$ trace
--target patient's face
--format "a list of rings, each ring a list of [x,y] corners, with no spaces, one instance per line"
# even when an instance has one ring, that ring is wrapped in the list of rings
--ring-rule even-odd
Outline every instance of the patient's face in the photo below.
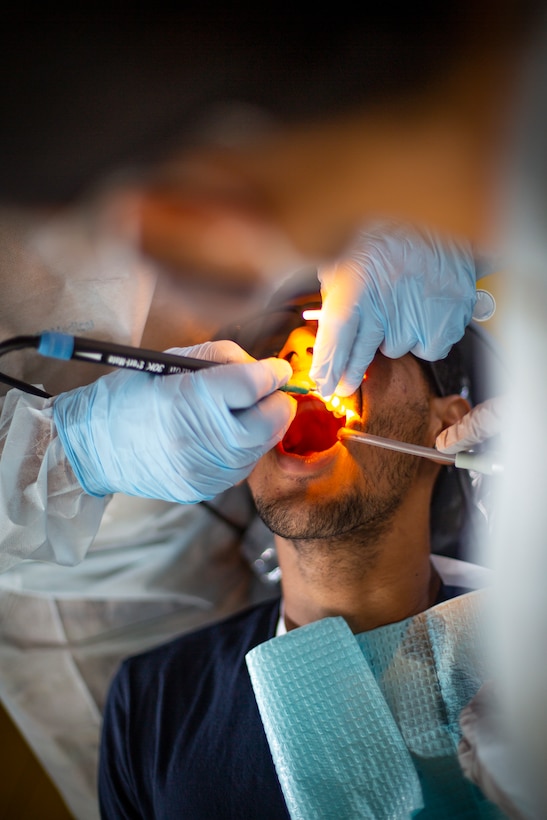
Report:
[[[359,390],[343,402],[353,414],[352,419],[337,418],[327,410],[323,401],[312,395],[296,396],[298,407],[297,414],[283,441],[261,459],[249,477],[249,483],[260,515],[274,532],[288,538],[325,538],[338,536],[363,525],[375,525],[396,509],[424,466],[423,459],[349,441],[343,444],[336,437],[338,429],[345,425],[377,435],[429,446],[433,445],[435,437],[430,407],[430,391],[419,365],[410,354],[394,361],[377,353]],[[315,326],[309,325],[292,332],[278,356],[290,362],[293,369],[293,382],[310,387],[309,371],[312,361]]]

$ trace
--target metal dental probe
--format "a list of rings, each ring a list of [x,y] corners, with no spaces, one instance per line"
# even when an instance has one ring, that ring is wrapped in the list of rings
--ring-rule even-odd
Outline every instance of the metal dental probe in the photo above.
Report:
[[[368,433],[357,431],[350,428],[341,428],[336,435],[342,441],[351,440],[391,450],[427,458],[438,463],[451,464],[459,468],[473,470],[480,473],[492,475],[503,473],[503,467],[496,455],[491,452],[472,453],[468,452],[462,452],[452,455],[443,453],[433,448],[412,444],[378,436]]]

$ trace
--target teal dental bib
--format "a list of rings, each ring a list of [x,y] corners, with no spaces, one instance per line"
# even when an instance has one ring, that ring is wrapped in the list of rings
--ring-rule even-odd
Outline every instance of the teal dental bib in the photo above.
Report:
[[[473,592],[444,603],[408,619],[354,636],[342,617],[326,618],[265,642],[247,653],[246,660],[262,721],[291,818],[295,820],[355,820],[363,818],[476,818],[499,818],[505,816],[462,774],[457,758],[457,745],[460,738],[459,714],[488,676],[487,628],[484,592]]]

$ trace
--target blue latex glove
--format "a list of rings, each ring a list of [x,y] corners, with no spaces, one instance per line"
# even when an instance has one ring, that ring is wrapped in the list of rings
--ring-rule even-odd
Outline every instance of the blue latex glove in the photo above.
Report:
[[[323,395],[337,393],[343,396],[352,394],[360,385],[364,374],[378,349],[386,356],[397,358],[409,352],[430,361],[444,358],[453,344],[460,339],[473,315],[480,319],[489,318],[495,305],[490,294],[479,292],[482,298],[478,303],[476,287],[477,270],[471,246],[463,242],[442,241],[426,230],[417,231],[391,222],[378,222],[361,232],[354,248],[347,258],[318,270],[323,303],[310,375]]]
[[[276,389],[287,382],[292,372],[290,365],[281,359],[254,360],[233,342],[221,341],[171,351],[177,354],[235,363],[185,374],[161,377],[125,370],[115,371],[84,387],[59,395],[53,405],[54,421],[67,457],[81,485],[88,494],[100,496],[115,492],[185,503],[193,503],[213,497],[247,477],[258,459],[281,439],[295,414],[296,401]]]

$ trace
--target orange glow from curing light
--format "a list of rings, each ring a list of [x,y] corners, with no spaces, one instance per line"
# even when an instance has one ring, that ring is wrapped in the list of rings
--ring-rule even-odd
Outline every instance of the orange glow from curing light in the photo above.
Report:
[[[341,427],[358,418],[358,414],[349,406],[352,401],[335,394],[325,397],[321,396],[309,374],[315,340],[316,330],[307,325],[292,330],[277,356],[290,363],[293,373],[285,388],[297,402],[297,411],[294,419],[278,448],[283,452],[303,457],[329,449],[339,443],[337,434]],[[307,310],[304,314],[308,319]]]
[[[316,390],[305,387],[289,381],[285,386],[284,391],[289,393],[293,393],[293,396],[305,394],[321,401],[327,410],[333,414],[338,419],[345,417],[347,423],[353,419],[358,418],[358,414],[353,410],[345,405],[344,399],[335,394],[325,397],[321,396]]]
[[[277,446],[281,452],[306,457],[318,452],[326,451],[339,442],[338,433],[341,428],[348,425],[349,421],[354,418],[358,418],[358,414],[351,409],[346,407],[342,399],[337,396],[330,397],[329,403],[313,390],[305,395],[294,393],[294,398],[298,404],[297,412],[293,421],[283,439]]]
[[[315,453],[324,451],[339,443],[337,433],[345,424],[344,416],[329,411],[326,404],[322,398],[310,391],[307,395],[294,395],[298,405],[296,415],[284,437],[277,447],[282,452],[302,457],[307,457]]]
[[[337,418],[345,417],[347,423],[348,422],[358,417],[358,414],[353,410],[345,406],[344,399],[335,394],[325,397],[321,397],[327,409]]]

